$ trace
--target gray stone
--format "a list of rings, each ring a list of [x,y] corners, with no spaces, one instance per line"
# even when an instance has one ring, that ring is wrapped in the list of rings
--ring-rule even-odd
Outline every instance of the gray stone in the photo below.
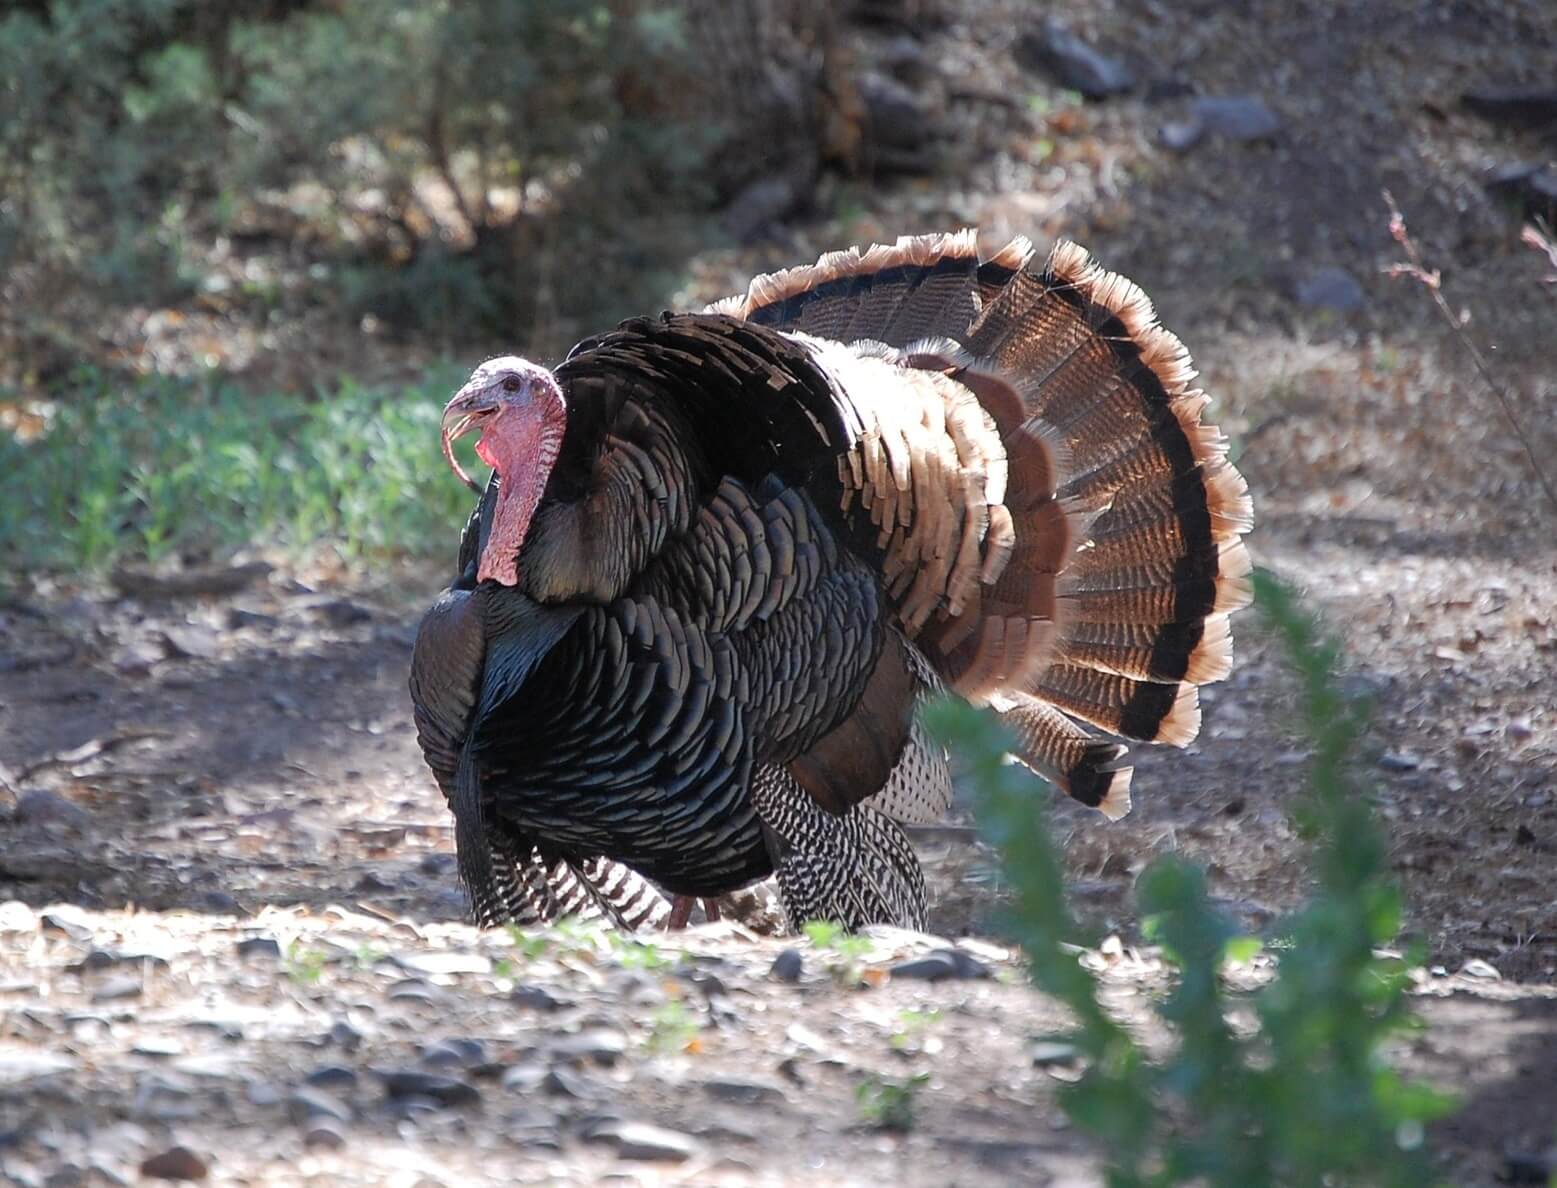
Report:
[[[481,1064],[485,1059],[485,1047],[479,1040],[460,1038],[441,1041],[424,1049],[421,1058],[422,1064],[429,1068],[461,1068]]]
[[[949,951],[939,951],[899,963],[890,968],[892,979],[918,979],[936,981],[958,977],[958,964]]]
[[[355,1070],[341,1065],[325,1065],[309,1073],[304,1079],[305,1084],[322,1089],[348,1089],[354,1087],[359,1079]]]
[[[338,1021],[332,1025],[327,1037],[346,1051],[351,1052],[356,1050],[362,1042],[362,1034],[348,1023],[344,1021]]]
[[[703,1082],[704,1091],[717,1100],[744,1105],[769,1105],[782,1103],[786,1100],[783,1092],[778,1086],[761,1082],[736,1079],[715,1079]]]
[[[1278,114],[1257,96],[1212,96],[1195,99],[1190,106],[1191,115],[1202,123],[1206,131],[1237,141],[1252,141],[1270,139],[1281,129],[1282,121]]]
[[[170,655],[191,659],[213,659],[218,655],[220,648],[220,638],[215,631],[202,626],[189,625],[165,628],[163,637]]]
[[[1200,119],[1190,119],[1171,121],[1163,125],[1159,132],[1159,138],[1164,147],[1177,152],[1186,152],[1201,141],[1206,131],[1205,125]]]
[[[1354,312],[1365,304],[1365,294],[1360,284],[1352,274],[1343,268],[1332,266],[1317,268],[1298,281],[1294,289],[1294,296],[1299,303],[1309,307],[1330,309],[1339,312]]]
[[[788,948],[780,952],[775,958],[770,969],[770,977],[778,981],[791,984],[799,981],[804,971],[804,957],[798,949]]]
[[[281,958],[281,949],[278,942],[274,938],[266,936],[246,937],[237,942],[236,949],[238,956],[245,958],[251,958],[256,957],[277,959]]]
[[[510,1000],[517,1005],[531,1009],[550,1012],[558,1010],[569,1004],[557,998],[543,987],[536,985],[524,984],[516,986],[510,995]]]
[[[316,1118],[325,1118],[340,1122],[350,1122],[353,1115],[349,1106],[324,1090],[304,1086],[294,1090],[286,1099],[286,1108],[289,1119],[296,1125],[302,1125]]]
[[[380,1073],[385,1085],[386,1095],[392,1099],[419,1097],[431,1100],[442,1106],[453,1106],[474,1103],[480,1099],[480,1092],[476,1087],[461,1079],[417,1070],[394,1070]]]
[[[625,1052],[627,1047],[626,1038],[621,1032],[606,1028],[588,1028],[573,1035],[565,1035],[553,1041],[547,1048],[554,1059],[577,1064],[591,1063],[607,1067],[614,1066]]]
[[[143,992],[143,986],[140,978],[131,976],[109,978],[100,983],[91,996],[92,1002],[111,1002],[139,998]]]
[[[1081,1057],[1079,1050],[1075,1045],[1061,1041],[1035,1041],[1029,1049],[1033,1065],[1040,1068],[1057,1067],[1073,1067],[1079,1063]]]
[[[1102,54],[1054,18],[1048,18],[1039,32],[1021,35],[1012,50],[1017,63],[1027,69],[1045,73],[1061,86],[1078,92],[1088,99],[1098,100],[1129,91],[1135,84],[1135,74],[1122,59]]]
[[[700,1146],[695,1139],[683,1133],[644,1123],[625,1121],[613,1118],[600,1118],[586,1123],[580,1129],[585,1140],[612,1146],[620,1158],[634,1160],[683,1162],[699,1152]]]
[[[13,812],[16,823],[26,825],[56,825],[77,832],[85,831],[92,823],[92,815],[86,810],[61,796],[43,789],[36,789],[22,793],[17,800]]]

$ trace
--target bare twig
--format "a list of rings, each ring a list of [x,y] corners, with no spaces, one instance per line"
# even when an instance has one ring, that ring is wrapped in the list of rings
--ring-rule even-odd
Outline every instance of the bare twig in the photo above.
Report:
[[[1553,509],[1557,513],[1557,489],[1538,461],[1534,448],[1503,386],[1495,376],[1483,354],[1465,329],[1463,319],[1455,314],[1442,294],[1440,271],[1427,269],[1417,245],[1410,235],[1403,215],[1390,191],[1384,190],[1383,196],[1390,210],[1390,233],[1406,252],[1407,262],[1394,264],[1385,269],[1386,275],[1411,277],[1425,287],[1451,331],[1469,353],[1480,376],[1497,401],[1505,419],[1519,441],[1527,457],[1529,464]]]
[[[1545,256],[1553,271],[1542,279],[1542,284],[1552,287],[1552,295],[1557,297],[1557,241],[1553,238],[1551,228],[1538,218],[1522,229],[1521,241]]]

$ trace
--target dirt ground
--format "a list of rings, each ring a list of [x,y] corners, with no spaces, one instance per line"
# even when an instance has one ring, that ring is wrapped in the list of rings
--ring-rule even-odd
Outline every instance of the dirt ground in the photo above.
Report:
[[[995,976],[932,983],[884,972],[935,944],[900,934],[876,938],[859,989],[838,953],[713,925],[641,950],[571,931],[528,946],[462,926],[447,817],[415,750],[404,683],[416,617],[444,576],[425,567],[354,573],[274,559],[237,592],[170,597],[40,576],[0,609],[0,772],[15,809],[0,825],[0,1169],[23,1185],[133,1182],[141,1160],[184,1144],[219,1183],[1098,1184],[1098,1153],[1066,1127],[1052,1096],[1067,1067],[1034,1065],[1028,1042],[1060,1021],[1054,1005],[1026,988],[994,929],[994,864],[960,819],[918,837],[933,882],[933,930],[960,943]],[[1011,62],[1011,41],[1037,19],[1015,2],[975,4],[923,40],[935,81],[924,85],[969,167],[883,186],[839,185],[821,211],[777,240],[699,258],[684,303],[715,297],[749,273],[847,242],[960,223],[1078,239],[1144,285],[1192,350],[1256,499],[1255,558],[1299,585],[1346,642],[1347,688],[1375,704],[1366,757],[1415,932],[1432,953],[1414,1003],[1428,1026],[1398,1045],[1404,1067],[1462,1095],[1463,1109],[1428,1135],[1450,1184],[1500,1183],[1557,1140],[1557,520],[1492,402],[1413,284],[1379,274],[1397,256],[1378,189],[1389,185],[1508,388],[1545,464],[1557,453],[1557,301],[1513,222],[1480,189],[1482,169],[1553,152],[1539,132],[1495,128],[1458,107],[1466,88],[1552,82],[1557,15],[1544,3],[1226,5],[1098,1],[1075,6],[1073,26],[1137,67],[1137,93],[1084,108],[1023,101],[1055,92]],[[1305,760],[1275,643],[1244,615],[1233,678],[1206,691],[1203,737],[1185,752],[1140,755],[1134,812],[1113,826],[1069,803],[1056,806],[1077,909],[1119,944],[1092,955],[1113,1006],[1148,1035],[1162,967],[1137,941],[1131,882],[1153,855],[1175,850],[1206,864],[1225,906],[1256,929],[1302,898],[1305,854],[1288,818]],[[1207,95],[1262,95],[1281,118],[1279,132],[1253,144],[1212,136],[1181,154],[1160,147],[1159,129],[1186,112],[1174,80]],[[911,1130],[871,1128],[856,1086],[923,1074]],[[1344,267],[1364,296],[1352,311],[1305,306],[1294,288],[1317,267]],[[802,955],[798,983],[770,976],[774,956],[791,943]]]

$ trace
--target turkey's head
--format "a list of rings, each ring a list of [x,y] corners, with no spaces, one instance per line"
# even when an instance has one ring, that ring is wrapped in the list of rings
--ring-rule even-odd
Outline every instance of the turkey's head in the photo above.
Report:
[[[478,563],[478,581],[494,580],[509,587],[519,584],[518,557],[559,452],[567,423],[566,403],[553,374],[542,366],[516,356],[503,356],[482,363],[444,408],[442,424],[443,454],[457,475],[475,490],[481,489],[463,470],[453,455],[452,442],[473,431],[481,431],[475,452],[498,473],[499,483],[490,531]]]

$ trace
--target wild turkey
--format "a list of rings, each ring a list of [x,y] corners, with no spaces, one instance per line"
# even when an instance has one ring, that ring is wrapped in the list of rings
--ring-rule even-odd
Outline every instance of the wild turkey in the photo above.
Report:
[[[946,758],[917,729],[915,703],[942,688],[996,708],[1020,744],[1019,758],[1077,799],[1115,818],[1129,809],[1124,745],[1089,733],[1081,721],[1123,738],[1186,745],[1199,731],[1198,685],[1227,675],[1231,660],[1228,614],[1248,602],[1250,499],[1216,429],[1205,423],[1188,356],[1138,288],[1063,242],[1040,264],[1023,238],[981,261],[972,230],[825,255],[814,265],[753,279],[747,292],[697,313],[635,319],[577,346],[554,372],[513,356],[483,362],[445,409],[444,447],[471,430],[493,474],[463,536],[456,580],[426,615],[410,674],[420,743],[455,816],[460,869],[478,921],[549,919],[577,901],[629,924],[651,892],[632,871],[676,896],[712,897],[776,872],[788,917],[923,925],[924,880],[898,821],[933,821],[950,803]]]

